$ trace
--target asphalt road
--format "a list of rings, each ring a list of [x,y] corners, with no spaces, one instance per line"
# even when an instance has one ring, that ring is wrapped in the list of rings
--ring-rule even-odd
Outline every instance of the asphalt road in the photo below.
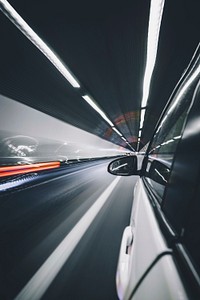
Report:
[[[128,225],[131,212],[133,189],[137,177],[114,177],[106,171],[108,161],[98,161],[69,166],[50,172],[45,172],[38,174],[31,174],[16,179],[0,191],[0,300],[36,300],[40,299],[51,300],[103,300],[113,300],[117,299],[115,288],[115,275],[121,239],[124,228]]]

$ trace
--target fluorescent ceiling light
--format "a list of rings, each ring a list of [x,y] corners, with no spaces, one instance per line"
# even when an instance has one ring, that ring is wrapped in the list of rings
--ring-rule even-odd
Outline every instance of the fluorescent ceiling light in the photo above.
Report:
[[[147,106],[147,102],[149,95],[150,86],[152,75],[156,60],[158,44],[159,36],[160,29],[163,11],[164,5],[165,0],[151,0],[150,12],[149,19],[148,36],[147,39],[147,54],[146,65],[143,84],[143,95],[141,103],[141,108],[143,108]],[[141,111],[140,124],[140,128],[144,127],[143,126],[145,111],[143,110]]]
[[[31,28],[14,9],[6,0],[0,0],[0,8],[2,11],[17,28],[35,45],[48,59],[57,69],[68,81],[73,87],[78,88],[81,86],[71,73],[69,69],[67,67],[50,48],[44,42]]]
[[[111,128],[121,137],[122,137],[122,134],[118,131],[120,130],[118,130],[114,127]]]
[[[105,114],[97,105],[88,95],[85,95],[81,97],[94,109],[94,110],[98,112],[99,116],[100,114],[102,118],[112,127],[114,127],[114,125],[108,118]]]
[[[138,138],[141,137],[142,130],[140,129],[138,134]]]
[[[127,143],[126,139],[123,137],[121,138]]]
[[[143,95],[141,107],[146,107],[149,94],[150,84],[153,71],[155,64],[157,52],[159,35],[162,16],[164,5],[165,0],[151,0],[150,12],[149,21],[148,33],[147,44],[147,56],[145,72],[143,86]]]
[[[140,121],[140,128],[143,128],[144,119],[145,115],[145,111],[147,110],[143,109],[141,110]]]

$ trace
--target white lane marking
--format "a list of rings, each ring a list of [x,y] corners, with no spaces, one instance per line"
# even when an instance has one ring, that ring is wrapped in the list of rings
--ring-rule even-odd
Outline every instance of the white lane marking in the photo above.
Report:
[[[95,218],[107,200],[118,183],[121,177],[118,177],[113,181],[99,197],[96,201],[82,217],[74,227],[48,258],[16,297],[15,300],[39,300],[44,294],[63,266],[79,242]]]

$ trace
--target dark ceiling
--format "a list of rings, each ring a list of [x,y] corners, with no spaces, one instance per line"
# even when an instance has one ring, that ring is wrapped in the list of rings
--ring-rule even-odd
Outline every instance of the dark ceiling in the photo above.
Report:
[[[55,1],[33,0],[10,0],[9,2],[38,35],[53,49],[69,68],[80,82],[81,86],[79,90],[72,87],[47,59],[9,20],[4,14],[0,12],[0,33],[1,37],[0,58],[0,93],[21,102],[119,145],[126,146],[123,141],[109,126],[81,97],[85,92],[91,95],[102,109],[135,149],[137,141],[145,64],[148,23],[150,0],[103,0],[99,1],[85,0],[59,0]],[[156,123],[172,91],[191,58],[199,42],[200,24],[200,0],[166,0],[161,28],[156,66],[154,71],[142,135],[140,149],[146,144],[151,137]]]

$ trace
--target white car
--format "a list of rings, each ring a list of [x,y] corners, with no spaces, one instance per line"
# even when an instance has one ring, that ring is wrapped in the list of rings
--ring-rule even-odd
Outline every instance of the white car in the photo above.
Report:
[[[141,170],[137,170],[137,156],[130,156],[117,159],[109,164],[108,170],[111,174],[123,176],[140,175],[134,191],[132,212],[129,226],[125,228],[122,239],[116,278],[118,299],[151,300],[181,300],[190,299],[195,300],[200,299],[200,47],[198,47],[190,64],[174,90],[170,99],[155,129],[154,134],[144,158]]]

